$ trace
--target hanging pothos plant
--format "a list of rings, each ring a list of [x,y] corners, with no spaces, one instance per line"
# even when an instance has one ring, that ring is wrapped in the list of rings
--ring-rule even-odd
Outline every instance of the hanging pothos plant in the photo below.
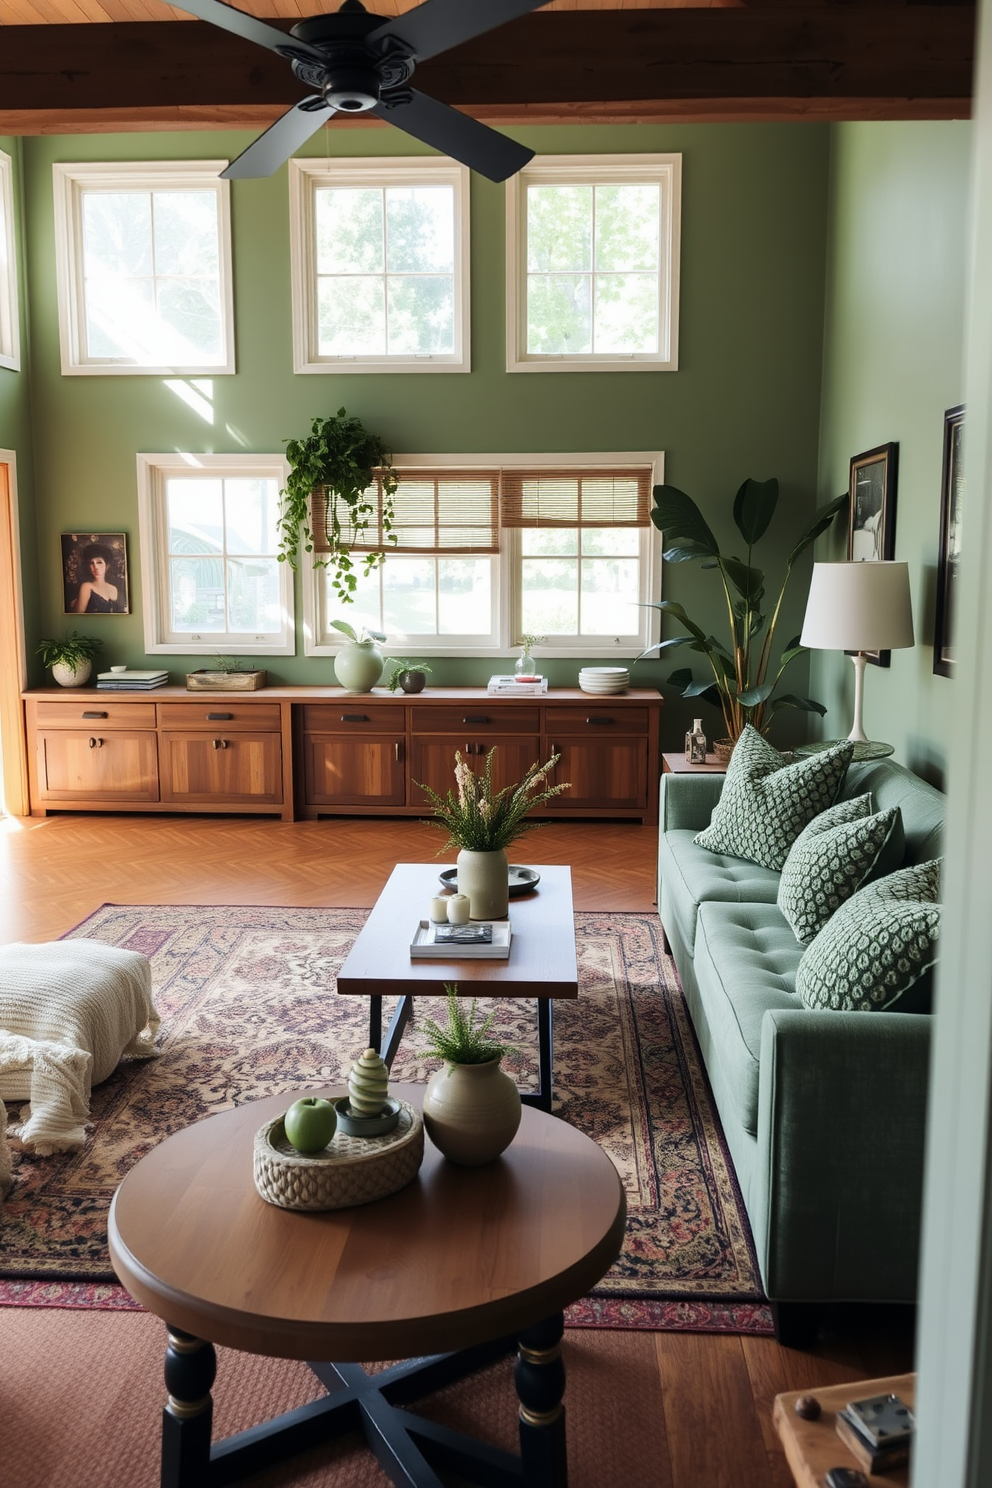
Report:
[[[314,564],[331,568],[331,585],[342,602],[351,603],[357,582],[352,550],[366,542],[370,528],[395,543],[393,499],[398,485],[390,451],[382,439],[366,430],[358,417],[348,417],[343,407],[333,416],[313,419],[309,436],[286,441],[291,471],[285,487],[279,521],[279,562],[288,561],[295,570],[300,542],[306,552],[316,552]],[[382,548],[363,553],[365,574],[380,566],[386,556]],[[311,514],[320,528],[320,540],[315,543]]]

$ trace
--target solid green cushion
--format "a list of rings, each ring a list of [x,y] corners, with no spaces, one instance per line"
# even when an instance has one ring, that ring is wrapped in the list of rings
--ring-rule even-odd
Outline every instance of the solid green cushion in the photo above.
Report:
[[[701,902],[751,903],[775,904],[780,876],[768,869],[740,858],[712,853],[696,844],[692,830],[669,830],[659,839],[659,869],[662,919],[668,931],[678,926],[683,943],[691,950],[694,944],[698,909]]]
[[[908,1010],[907,996],[936,963],[940,920],[940,861],[904,868],[859,890],[835,913],[805,951],[797,971],[796,988],[805,1005],[809,1008],[858,1011]]]
[[[750,725],[746,725],[733,751],[719,803],[714,810],[709,826],[697,835],[696,843],[714,852],[737,856],[774,870],[782,870],[791,845],[809,822],[837,800],[854,749],[849,741],[786,765],[779,753]]]
[[[800,942],[809,944],[843,903],[872,877],[882,856],[894,835],[898,839],[897,854],[901,862],[903,842],[899,807],[871,815],[871,796],[864,795],[839,802],[816,817],[800,834],[790,850],[782,871],[777,900],[778,906]]]

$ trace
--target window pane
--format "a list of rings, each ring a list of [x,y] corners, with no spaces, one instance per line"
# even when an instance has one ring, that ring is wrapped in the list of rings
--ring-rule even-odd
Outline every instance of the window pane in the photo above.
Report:
[[[225,630],[223,570],[223,560],[219,558],[191,558],[184,557],[170,559],[170,582],[172,630],[182,632],[217,632]]]
[[[217,282],[173,279],[157,281],[158,297],[158,359],[165,361],[198,361],[219,360],[222,351],[219,288]]]
[[[582,531],[582,553],[587,556],[638,556],[640,552],[640,531],[636,528],[607,527],[609,528],[587,528]]]
[[[636,633],[640,622],[635,601],[638,594],[638,563],[630,560],[583,559],[581,566],[582,598],[581,633],[588,635],[611,635]]]
[[[382,617],[380,594],[381,570],[377,569],[368,575],[364,571],[360,555],[356,555],[356,588],[353,592],[353,602],[345,607],[332,588],[327,569],[317,569],[318,573],[323,574],[325,611],[329,619],[343,619],[359,633],[362,627],[381,631],[385,629]],[[346,638],[336,631],[330,631],[330,637],[336,644]]]
[[[535,635],[576,634],[578,630],[577,559],[552,560],[524,559],[521,566],[522,629]]]
[[[386,188],[386,267],[389,273],[454,273],[454,192],[450,186],[420,186],[411,188]]]
[[[152,200],[154,219],[155,272],[159,275],[206,276],[216,277],[219,273],[219,251],[217,217],[217,198],[214,192],[177,192],[154,192]]]
[[[578,555],[578,530],[574,528],[523,528],[521,532],[522,554],[526,556],[559,555],[563,556]]]
[[[281,627],[281,612],[279,598],[278,564],[276,558],[264,559],[228,559],[228,577],[229,613],[228,630],[233,632],[278,633]]]
[[[223,540],[223,518],[222,481],[218,479],[186,479],[178,478],[167,481],[166,494],[170,552],[178,554],[205,554],[222,552]]]
[[[84,268],[85,275],[144,276],[152,274],[151,195],[146,191],[116,193],[84,192],[81,198]]]
[[[596,209],[595,240],[596,268],[601,271],[657,270],[659,261],[660,188],[656,185],[602,185],[596,187],[595,203]]]
[[[225,511],[227,547],[229,552],[244,554],[275,554],[277,546],[278,483],[274,480],[258,478],[243,479],[229,478],[225,484],[226,507]]]
[[[450,277],[426,276],[414,278],[387,278],[388,311],[388,351],[393,354],[450,354],[454,348],[453,309],[453,281]]]
[[[527,187],[527,267],[529,273],[590,270],[592,266],[592,210],[593,194],[591,186],[560,186],[545,185]]]
[[[380,272],[384,269],[383,250],[383,194],[379,188],[340,189],[318,189],[314,196],[317,249],[317,269],[319,274]]]
[[[140,361],[153,361],[160,338],[160,327],[154,305],[154,285],[151,279],[120,280],[108,276],[88,278],[85,288],[86,330],[86,355],[93,357],[119,357]]]
[[[387,632],[401,632],[407,634],[436,634],[435,573],[434,559],[396,556],[386,558],[383,570],[383,629]]]
[[[487,636],[491,629],[491,601],[492,563],[489,558],[466,558],[439,559],[439,630],[441,634],[476,635]]]
[[[588,276],[568,275],[538,276],[528,278],[527,303],[527,352],[551,355],[592,351],[591,303],[591,282]]]
[[[341,355],[382,354],[386,351],[384,289],[382,278],[369,277],[320,279],[318,287],[319,351],[321,355]]]
[[[654,352],[658,350],[658,281],[656,275],[640,274],[596,275],[595,306],[595,348],[597,352]]]

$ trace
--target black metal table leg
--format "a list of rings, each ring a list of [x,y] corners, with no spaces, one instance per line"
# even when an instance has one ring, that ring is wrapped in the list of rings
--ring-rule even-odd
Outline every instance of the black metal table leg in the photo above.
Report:
[[[553,1033],[552,1026],[553,998],[542,998],[537,1000],[537,1021],[539,1045],[539,1086],[537,1092],[526,1092],[521,1095],[522,1102],[550,1113],[552,1106]]]
[[[564,1323],[564,1314],[560,1313],[520,1333],[515,1379],[520,1406],[520,1441],[524,1488],[567,1488],[567,1466],[564,1404],[565,1369],[561,1351]]]
[[[394,1059],[404,1031],[412,1015],[412,997],[404,994],[398,1000],[386,1037],[385,1042],[381,1049],[381,1057],[387,1066],[391,1066]],[[371,1044],[370,1047],[379,1047]]]

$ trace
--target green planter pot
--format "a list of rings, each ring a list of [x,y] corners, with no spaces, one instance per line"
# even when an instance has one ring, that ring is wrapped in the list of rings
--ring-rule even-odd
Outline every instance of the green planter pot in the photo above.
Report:
[[[380,679],[384,664],[383,656],[373,641],[349,641],[338,652],[334,662],[334,669],[338,682],[346,691],[358,693],[369,693]]]

